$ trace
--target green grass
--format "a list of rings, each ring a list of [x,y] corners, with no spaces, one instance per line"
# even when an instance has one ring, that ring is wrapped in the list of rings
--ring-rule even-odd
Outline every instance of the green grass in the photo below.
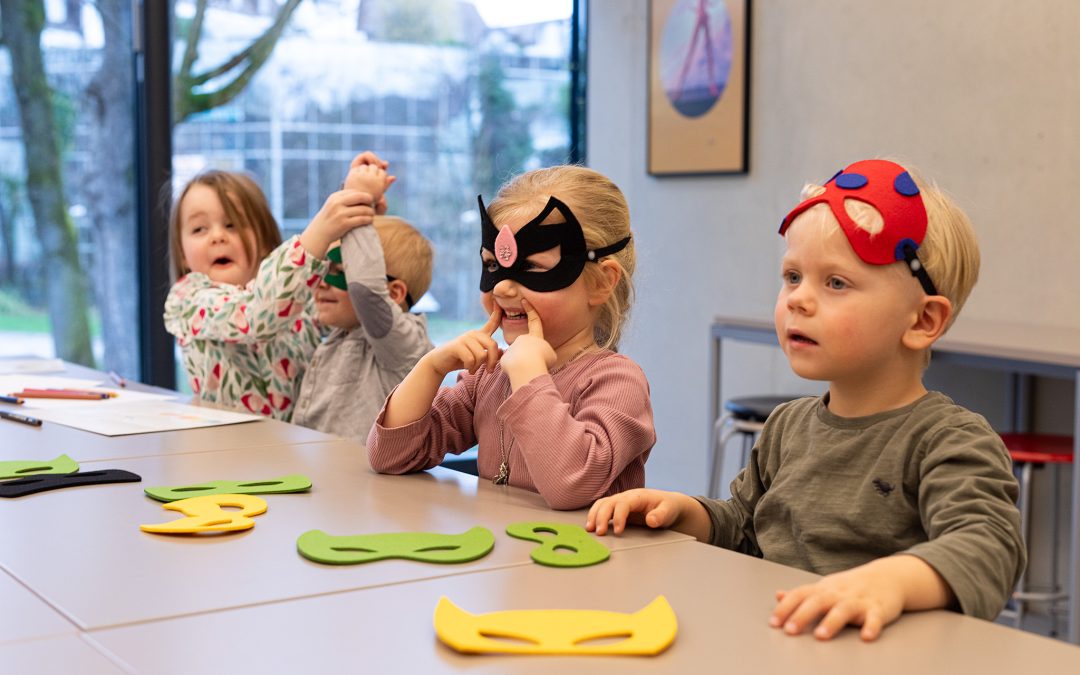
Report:
[[[0,289],[0,331],[9,332],[40,333],[50,334],[51,327],[47,311],[35,308],[27,304],[10,289]],[[90,312],[90,330],[92,338],[100,335],[100,321],[96,312],[92,308]]]

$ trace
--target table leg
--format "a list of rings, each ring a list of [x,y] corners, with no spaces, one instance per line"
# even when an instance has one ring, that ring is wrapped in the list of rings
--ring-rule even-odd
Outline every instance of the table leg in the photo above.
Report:
[[[1074,444],[1074,457],[1072,474],[1069,548],[1067,589],[1068,593],[1068,625],[1066,639],[1073,644],[1080,644],[1080,369],[1074,373],[1075,392],[1073,436]]]
[[[719,440],[716,428],[716,422],[722,414],[721,385],[721,366],[723,337],[714,333],[712,337],[712,343],[710,355],[710,368],[709,372],[712,379],[710,390],[709,413],[710,430],[708,435],[709,445],[706,452],[707,464],[706,469],[709,476],[706,485],[706,490],[710,488],[712,481],[712,476],[716,469],[713,463],[721,461],[719,457],[715,457],[717,444]]]

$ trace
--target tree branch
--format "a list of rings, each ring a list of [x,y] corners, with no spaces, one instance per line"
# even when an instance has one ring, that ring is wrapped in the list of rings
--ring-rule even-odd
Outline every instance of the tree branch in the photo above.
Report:
[[[175,119],[177,123],[198,112],[203,112],[228,103],[240,93],[269,58],[284,29],[301,0],[287,0],[280,10],[273,24],[256,40],[221,65],[197,75],[182,71],[176,78],[177,85],[183,87],[184,95],[176,101]],[[215,91],[204,93],[195,93],[194,88],[230,72],[246,61],[246,64],[234,79]]]

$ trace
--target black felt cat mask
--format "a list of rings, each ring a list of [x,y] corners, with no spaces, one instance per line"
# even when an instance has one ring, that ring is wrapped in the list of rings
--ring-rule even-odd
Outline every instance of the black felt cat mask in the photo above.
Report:
[[[609,246],[588,250],[580,224],[569,207],[552,195],[540,213],[515,233],[507,224],[498,229],[492,221],[480,195],[478,198],[482,234],[482,247],[493,254],[495,260],[484,262],[480,282],[481,292],[490,292],[500,280],[510,279],[536,292],[549,292],[566,288],[576,281],[586,264],[621,251],[632,239],[628,236]],[[556,265],[543,272],[531,271],[525,266],[528,256],[560,247],[560,259]],[[541,224],[555,209],[564,217],[564,222]]]

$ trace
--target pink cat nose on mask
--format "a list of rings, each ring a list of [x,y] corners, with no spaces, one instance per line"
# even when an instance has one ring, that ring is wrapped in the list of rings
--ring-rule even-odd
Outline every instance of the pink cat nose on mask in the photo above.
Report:
[[[505,268],[511,267],[517,259],[518,253],[517,243],[512,230],[508,225],[504,225],[501,229],[495,240],[495,246],[494,253],[499,265]]]

